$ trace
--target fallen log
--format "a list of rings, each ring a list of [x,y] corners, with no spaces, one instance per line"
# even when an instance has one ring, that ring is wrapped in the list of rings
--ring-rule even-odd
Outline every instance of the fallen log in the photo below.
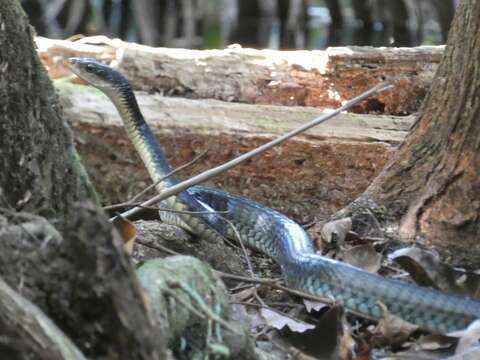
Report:
[[[313,106],[323,108],[334,108],[340,106],[342,102],[355,96],[382,80],[392,80],[396,86],[394,90],[376,95],[355,108],[355,112],[375,112],[395,114],[410,113],[417,110],[431,82],[443,52],[443,47],[389,48],[357,47],[330,48],[324,51],[280,51],[245,49],[235,46],[222,50],[197,50],[154,48],[101,37],[93,37],[74,42],[41,38],[36,39],[39,55],[54,79],[70,73],[62,60],[71,56],[90,56],[114,65],[130,79],[135,89],[149,91],[161,90],[169,93],[195,98],[210,98],[229,101],[264,104]]]
[[[308,221],[310,214],[334,212],[367,187],[370,180],[383,166],[391,149],[404,138],[412,122],[412,117],[402,117],[347,114],[342,115],[237,168],[211,181],[210,185],[248,196],[284,211],[302,221]],[[241,104],[210,100],[195,100],[172,98],[138,92],[137,97],[147,121],[163,143],[170,161],[176,166],[187,162],[205,149],[209,150],[208,154],[184,173],[191,175],[224,162],[308,121],[322,113],[316,108]],[[65,113],[74,126],[79,150],[86,161],[90,172],[107,203],[124,201],[141,188],[146,187],[150,182],[142,164],[125,135],[119,116],[110,101],[93,88],[61,82],[57,84]]]

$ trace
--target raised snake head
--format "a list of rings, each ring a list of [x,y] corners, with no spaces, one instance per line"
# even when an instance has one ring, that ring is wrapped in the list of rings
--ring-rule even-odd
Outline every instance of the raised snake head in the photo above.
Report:
[[[112,95],[123,89],[121,88],[130,87],[128,81],[117,71],[106,65],[102,64],[91,58],[77,57],[69,58],[69,67],[71,71],[84,80],[88,82],[88,83],[104,92],[108,95]]]

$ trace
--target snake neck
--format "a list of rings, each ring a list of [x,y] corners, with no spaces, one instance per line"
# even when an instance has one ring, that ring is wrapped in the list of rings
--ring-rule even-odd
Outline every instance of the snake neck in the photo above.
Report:
[[[110,91],[106,92],[116,107],[123,121],[126,132],[145,165],[152,180],[156,182],[173,170],[166,160],[165,154],[163,149],[148,125],[145,121],[143,115],[140,110],[134,94],[128,83],[125,83]],[[177,182],[172,176],[156,185],[157,190],[161,191]]]

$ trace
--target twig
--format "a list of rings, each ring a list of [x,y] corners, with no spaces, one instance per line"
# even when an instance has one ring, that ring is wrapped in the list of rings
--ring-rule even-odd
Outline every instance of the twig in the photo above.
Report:
[[[239,243],[246,260],[248,269],[252,278],[255,278],[255,275],[251,261],[241,236],[234,224],[229,220],[223,217],[220,217],[229,224],[233,230],[237,239]],[[265,306],[265,302],[263,300],[259,295],[255,286],[253,289],[253,295],[254,297],[260,304]]]
[[[182,289],[186,294],[190,296],[190,298],[196,302],[200,309],[207,317],[220,324],[227,329],[234,333],[238,334],[238,330],[236,329],[229,323],[218,315],[213,312],[211,308],[207,305],[199,295],[199,294],[187,285],[183,283],[179,282],[170,282],[169,285],[172,288],[176,287]],[[176,297],[177,300],[180,300],[180,297]]]
[[[260,278],[253,278],[242,276],[225,273],[220,271],[216,271],[219,276],[223,278],[240,281],[265,285],[271,287],[275,289],[284,291],[296,296],[298,296],[309,300],[316,301],[328,304],[334,304],[334,300],[331,298],[312,295],[299,290],[292,289],[282,285],[277,284],[274,280],[270,279]]]
[[[127,203],[110,205],[102,208],[105,210],[115,210],[119,208],[122,208],[130,206],[133,207],[139,207],[143,209],[150,210],[162,211],[175,213],[186,214],[198,215],[207,214],[225,214],[230,211],[219,211],[211,210],[199,211],[179,210],[175,210],[170,208],[166,208],[151,206],[144,206],[139,202],[137,203],[133,203],[129,204]],[[123,217],[121,214],[116,215]]]
[[[245,257],[247,264],[248,269],[250,273],[251,277],[255,277],[255,275],[251,261],[246,248],[244,244],[241,236],[234,224],[229,220],[223,217],[220,218],[224,221],[227,222],[232,229],[238,242]]]
[[[298,307],[302,307],[304,306],[300,304],[290,303],[286,303],[276,302],[261,304],[247,302],[237,301],[232,301],[234,302],[229,302],[229,304],[235,304],[239,305],[250,306],[260,308],[265,308],[272,309],[273,306],[296,308]]]
[[[205,150],[190,161],[178,167],[156,181],[155,183],[151,184],[128,200],[128,201],[121,203],[109,205],[102,208],[107,211],[125,207],[130,206],[134,206],[144,208],[149,208],[141,205],[143,203],[135,203],[135,199],[136,200],[163,181],[190,166],[199,160],[207,154],[208,150]]]
[[[150,206],[187,189],[192,186],[196,185],[222,173],[255,156],[267,150],[284,142],[292,137],[297,135],[309,129],[330,119],[372,95],[389,89],[394,86],[387,82],[382,82],[349,101],[345,104],[332,112],[318,117],[308,123],[277,138],[253,150],[214,168],[208,170],[184,181],[168,188],[142,204],[144,206]],[[139,212],[141,208],[137,207],[120,214],[124,217],[127,218]]]
[[[162,245],[158,244],[153,245],[137,239],[136,242],[137,243],[141,245],[155,250],[164,252],[170,255],[183,255]]]

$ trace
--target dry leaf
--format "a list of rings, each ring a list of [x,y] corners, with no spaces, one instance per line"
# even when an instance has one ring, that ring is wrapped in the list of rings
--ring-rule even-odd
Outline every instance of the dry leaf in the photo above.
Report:
[[[432,334],[430,335],[422,336],[419,340],[416,345],[417,348],[424,350],[435,351],[433,350],[447,349],[452,347],[458,343],[458,337],[450,336],[442,334]]]
[[[321,317],[315,328],[302,333],[293,333],[289,334],[288,338],[294,346],[306,354],[314,356],[320,359],[329,359],[348,360],[353,359],[354,353],[355,343],[351,335],[350,328],[345,318],[345,313],[342,306],[333,306]]]
[[[250,315],[247,311],[246,306],[239,304],[231,304],[230,306],[230,310],[229,314],[230,320],[234,321],[234,322],[243,324],[246,327],[250,328],[251,324],[251,318],[255,315]]]
[[[376,273],[380,269],[383,257],[383,256],[376,251],[373,245],[367,244],[369,245],[360,245],[356,246],[344,251],[343,256],[344,261],[352,265],[362,269],[369,272]]]
[[[329,306],[329,305],[316,301],[306,300],[308,299],[303,299],[303,302],[308,313],[312,312],[313,311],[317,311],[317,312],[324,308]]]
[[[136,228],[134,224],[128,220],[120,216],[116,216],[113,221],[113,225],[122,240],[124,244],[124,247],[127,253],[131,255],[133,251],[133,248],[135,241],[137,233]]]
[[[277,329],[282,329],[286,326],[292,331],[302,333],[307,330],[315,328],[315,326],[299,320],[288,317],[276,311],[271,310],[266,308],[262,308],[260,312],[266,323],[270,326]]]
[[[480,346],[474,346],[459,354],[446,358],[446,360],[476,360],[480,359]]]
[[[414,247],[397,250],[388,257],[395,261],[404,268],[417,283],[423,286],[433,287],[445,292],[461,294],[473,297],[478,297],[480,290],[480,275],[454,268],[441,262],[438,254],[432,251],[429,251]]]
[[[377,325],[376,332],[380,334],[387,340],[389,344],[399,344],[406,340],[412,333],[418,329],[418,326],[412,324],[406,321],[401,318],[390,313],[385,305],[381,303],[378,303],[382,309],[382,316]]]
[[[253,297],[254,296],[255,288],[254,286],[253,286],[237,292],[231,295],[231,301],[234,302],[244,302]]]
[[[352,228],[352,222],[351,218],[343,218],[343,219],[332,221],[327,223],[322,227],[321,234],[323,240],[328,243],[335,243],[342,244],[344,241],[347,234]]]
[[[455,351],[456,356],[463,353],[469,352],[473,348],[479,346],[480,334],[480,320],[475,320],[464,330],[448,333],[451,335],[459,337],[458,345]]]

